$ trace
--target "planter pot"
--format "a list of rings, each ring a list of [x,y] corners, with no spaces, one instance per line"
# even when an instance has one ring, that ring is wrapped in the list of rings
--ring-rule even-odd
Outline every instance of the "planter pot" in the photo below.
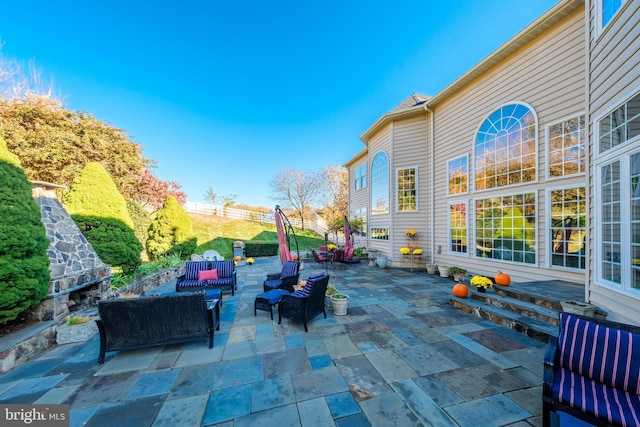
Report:
[[[482,287],[478,286],[480,287],[476,287],[478,292],[482,293],[486,293],[486,288]]]
[[[561,301],[560,305],[561,304],[563,312],[578,314],[586,316],[593,316],[596,310],[596,306],[588,303],[575,301]]]
[[[348,295],[346,298],[336,298],[333,296],[330,297],[333,306],[334,314],[337,315],[346,315],[348,306],[349,299]]]
[[[61,324],[57,329],[56,334],[56,344],[63,344],[79,342],[83,342],[87,340],[98,332],[97,325],[93,319],[85,323],[74,325],[69,325],[65,323]]]
[[[387,267],[387,258],[383,257],[378,257],[376,261],[378,266],[383,269]]]
[[[449,267],[447,266],[440,266],[439,264],[438,269],[439,272],[441,277],[447,278],[450,276],[449,271]]]
[[[436,274],[437,269],[437,265],[429,264],[427,264],[426,267],[427,273],[430,274]]]
[[[453,274],[453,277],[456,282],[460,281],[461,278],[464,277],[465,273],[457,273]]]

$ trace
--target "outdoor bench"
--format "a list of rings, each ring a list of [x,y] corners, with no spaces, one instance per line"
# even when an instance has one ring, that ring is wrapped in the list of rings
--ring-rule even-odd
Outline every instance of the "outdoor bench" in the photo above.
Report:
[[[559,334],[557,338],[550,337],[544,359],[543,398],[543,426],[551,426],[551,412],[555,412],[558,417],[569,415],[595,425],[640,426],[640,327],[613,322],[600,319],[562,312],[559,319]]]
[[[178,277],[176,283],[176,292],[187,291],[194,291],[210,289],[219,289],[223,287],[229,287],[233,296],[235,294],[236,282],[236,272],[234,266],[233,260],[226,260],[222,261],[187,261],[184,274]]]
[[[98,364],[104,363],[106,352],[158,346],[209,338],[209,348],[213,348],[214,330],[219,328],[219,300],[214,300],[207,304],[205,292],[198,292],[107,300],[98,301],[99,319],[96,320],[100,335],[100,350]]]

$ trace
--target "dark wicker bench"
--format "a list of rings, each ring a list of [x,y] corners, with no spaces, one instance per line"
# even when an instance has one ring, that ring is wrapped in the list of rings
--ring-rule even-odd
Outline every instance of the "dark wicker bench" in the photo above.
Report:
[[[209,348],[213,348],[214,330],[219,328],[219,299],[207,304],[203,291],[196,293],[186,293],[125,299],[105,300],[98,302],[99,317],[96,321],[100,335],[100,350],[98,364],[104,363],[106,352],[164,345],[204,339],[209,338]]]
[[[634,326],[568,313],[560,313],[558,338],[550,337],[544,360],[543,401],[543,426],[551,426],[552,411],[564,418],[564,413],[594,425],[638,425],[640,418],[640,328]]]

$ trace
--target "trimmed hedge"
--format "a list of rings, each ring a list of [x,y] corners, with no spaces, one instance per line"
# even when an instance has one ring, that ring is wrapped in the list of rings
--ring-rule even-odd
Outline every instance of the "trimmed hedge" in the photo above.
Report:
[[[245,253],[247,257],[274,256],[278,254],[279,244],[271,242],[249,241],[251,242],[245,242]]]
[[[187,258],[196,251],[197,243],[197,239],[194,234],[191,219],[174,197],[169,196],[151,223],[148,232],[148,239],[146,243],[147,252],[152,260],[162,256],[166,256],[174,254],[180,255],[183,258]]]

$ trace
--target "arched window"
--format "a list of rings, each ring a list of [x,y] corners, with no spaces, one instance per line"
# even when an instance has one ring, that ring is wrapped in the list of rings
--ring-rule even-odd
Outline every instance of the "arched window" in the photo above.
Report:
[[[384,151],[380,151],[376,155],[373,160],[371,168],[371,213],[374,214],[389,213],[389,175],[388,156]]]
[[[482,124],[479,129],[476,137],[474,158],[475,174],[475,190],[482,190],[529,182],[536,180],[536,138],[537,118],[531,109],[523,104],[509,104],[494,111]]]

